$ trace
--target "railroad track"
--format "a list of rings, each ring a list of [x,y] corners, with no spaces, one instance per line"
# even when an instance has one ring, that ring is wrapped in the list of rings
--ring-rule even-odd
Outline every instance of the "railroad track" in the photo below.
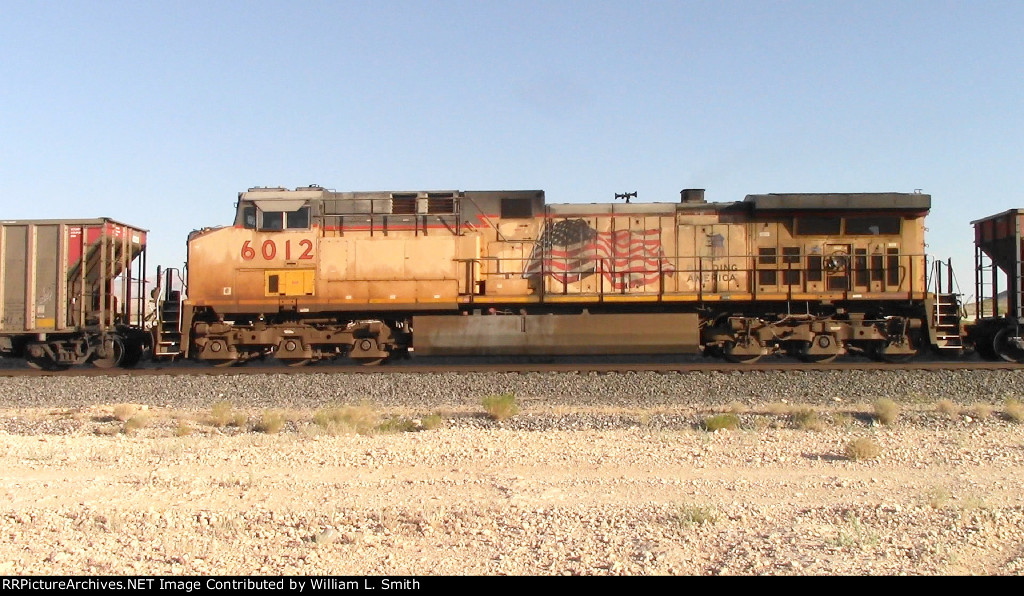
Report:
[[[780,358],[776,361],[764,361],[752,364],[736,364],[717,361],[649,362],[553,362],[534,363],[512,362],[465,362],[407,361],[378,366],[361,366],[354,364],[322,364],[300,367],[288,367],[275,362],[257,363],[224,368],[192,363],[162,364],[149,364],[131,369],[101,369],[85,366],[59,371],[43,371],[15,365],[0,369],[0,377],[28,377],[51,376],[63,377],[152,376],[202,376],[280,374],[297,375],[324,374],[355,375],[376,373],[385,374],[490,373],[599,373],[606,374],[640,372],[678,373],[695,372],[709,372],[796,371],[805,372],[847,370],[880,370],[884,371],[907,370],[943,371],[950,370],[1021,370],[1021,364],[1007,362],[923,360],[897,364],[855,360],[826,363],[801,363]]]

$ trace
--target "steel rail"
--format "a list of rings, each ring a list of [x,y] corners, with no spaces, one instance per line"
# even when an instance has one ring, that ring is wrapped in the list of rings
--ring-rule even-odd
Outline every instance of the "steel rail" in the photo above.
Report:
[[[101,369],[85,366],[59,371],[46,371],[18,367],[0,368],[0,377],[135,376],[202,376],[279,374],[429,374],[452,373],[465,374],[496,373],[578,373],[621,374],[641,372],[675,373],[710,372],[730,373],[741,372],[803,372],[856,370],[865,371],[908,371],[912,370],[935,371],[962,370],[1019,370],[1023,368],[1020,364],[1007,362],[926,360],[895,364],[870,361],[852,361],[825,363],[805,363],[779,359],[779,362],[763,361],[751,364],[736,364],[717,361],[657,362],[623,363],[619,362],[559,362],[533,363],[525,362],[423,363],[407,361],[379,366],[361,366],[357,364],[336,364],[328,363],[299,367],[290,367],[271,362],[223,368],[198,363],[153,364],[131,369]]]

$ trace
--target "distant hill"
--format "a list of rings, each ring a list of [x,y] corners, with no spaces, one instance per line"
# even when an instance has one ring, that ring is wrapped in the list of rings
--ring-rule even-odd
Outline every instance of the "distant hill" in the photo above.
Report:
[[[1000,314],[1004,314],[1008,308],[1008,294],[1006,290],[998,294],[997,299],[997,303]],[[972,302],[964,305],[967,320],[974,320],[976,311],[976,303]],[[982,302],[983,316],[990,316],[992,308],[992,300],[986,300]]]

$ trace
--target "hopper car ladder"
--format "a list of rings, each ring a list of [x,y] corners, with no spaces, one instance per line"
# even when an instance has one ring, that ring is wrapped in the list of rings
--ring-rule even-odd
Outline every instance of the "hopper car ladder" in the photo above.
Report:
[[[153,331],[153,358],[168,358],[172,359],[180,355],[182,351],[182,339],[181,324],[183,284],[178,269],[168,268],[161,274],[158,267],[158,285],[155,293],[157,318]]]

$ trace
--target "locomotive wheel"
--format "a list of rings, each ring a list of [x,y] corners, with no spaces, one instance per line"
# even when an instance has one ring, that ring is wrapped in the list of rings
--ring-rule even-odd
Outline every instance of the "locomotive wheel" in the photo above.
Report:
[[[1010,362],[1024,363],[1024,349],[1013,341],[1017,337],[1016,330],[1010,327],[1007,327],[997,332],[993,341],[993,347],[998,356],[1004,360]]]
[[[915,353],[903,354],[880,354],[881,361],[893,364],[898,364],[910,361],[918,353],[914,352]]]
[[[736,342],[729,342],[724,345],[724,355],[726,360],[730,362],[742,364],[751,364],[756,362],[760,359],[761,354],[757,354],[737,353],[737,347]],[[756,339],[752,338],[747,338],[748,346],[760,346]]]
[[[832,353],[820,354],[822,353],[814,354],[808,353],[812,346],[812,342],[800,342],[804,345],[796,352],[796,357],[803,362],[808,363],[829,363],[835,360],[839,355],[838,351]],[[827,338],[827,342],[831,342],[834,345],[835,340],[830,336],[819,336]]]
[[[834,361],[838,356],[838,354],[822,355],[818,355],[800,354],[799,359],[804,362],[809,363],[829,363]]]
[[[116,367],[124,361],[126,352],[124,341],[119,336],[109,336],[105,342],[105,347],[106,357],[95,357],[90,361],[95,367],[103,369],[108,369]]]

